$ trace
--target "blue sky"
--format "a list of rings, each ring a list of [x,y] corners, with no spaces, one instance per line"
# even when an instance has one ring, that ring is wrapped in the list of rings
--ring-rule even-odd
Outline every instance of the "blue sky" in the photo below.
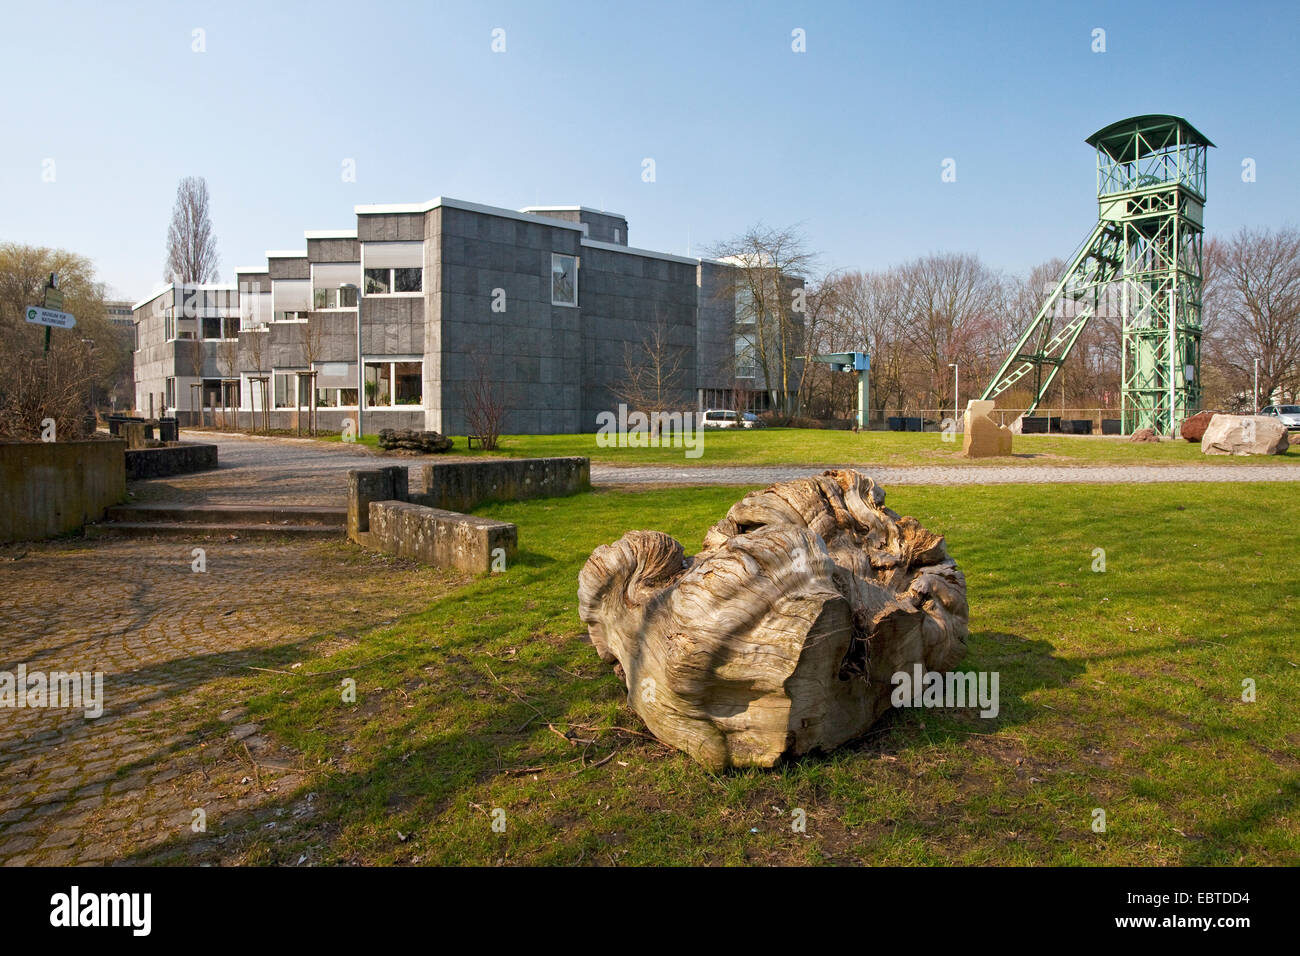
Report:
[[[1210,152],[1208,232],[1300,223],[1300,7],[1293,3],[640,3],[223,3],[43,3],[7,4],[0,44],[4,140],[0,152],[0,239],[65,247],[91,257],[116,294],[139,298],[161,280],[167,224],[178,178],[201,174],[210,186],[223,280],[273,249],[302,248],[304,229],[352,228],[356,203],[421,201],[440,195],[514,208],[531,204],[583,204],[626,214],[633,246],[693,254],[755,222],[801,225],[825,268],[878,268],[932,251],[973,251],[995,267],[1017,272],[1072,250],[1095,221],[1094,157],[1082,140],[1109,122],[1143,112],[1182,114],[1219,146]],[[945,158],[956,159],[957,182],[940,181]],[[506,52],[491,52],[493,29],[505,29]],[[1242,182],[1241,162],[1255,159],[1257,181]],[[1105,29],[1106,53],[1091,52],[1095,28]],[[654,158],[656,182],[642,182],[642,160]],[[795,28],[806,31],[806,53],[790,49]],[[356,182],[341,180],[346,158],[356,162]],[[203,29],[206,52],[194,53],[194,29]]]

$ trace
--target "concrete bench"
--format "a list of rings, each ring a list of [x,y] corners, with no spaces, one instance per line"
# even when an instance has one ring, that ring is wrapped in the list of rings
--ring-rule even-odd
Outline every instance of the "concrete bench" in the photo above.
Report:
[[[590,462],[588,458],[575,456],[525,459],[496,459],[456,462],[439,462],[422,466],[424,493],[412,493],[405,499],[436,508],[465,512],[488,501],[511,501],[570,495],[590,489]]]
[[[370,546],[387,553],[416,560],[434,566],[478,573],[505,570],[517,552],[517,527],[512,524],[405,502],[391,501],[374,501],[369,504],[368,539]]]
[[[480,573],[502,570],[503,560],[513,559],[517,549],[517,527],[512,524],[461,514],[486,501],[507,501],[574,494],[590,488],[590,461],[583,457],[437,463],[423,467],[424,492],[412,492],[406,465],[348,471],[347,537],[357,544],[435,565]]]

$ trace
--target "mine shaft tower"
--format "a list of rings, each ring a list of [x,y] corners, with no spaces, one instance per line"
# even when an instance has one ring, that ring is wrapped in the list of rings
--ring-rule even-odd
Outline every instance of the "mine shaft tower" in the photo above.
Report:
[[[1061,278],[982,396],[992,400],[1031,374],[1035,396],[1025,415],[1031,415],[1043,399],[1087,322],[1102,311],[1119,319],[1122,327],[1121,417],[1123,434],[1145,427],[1170,434],[1182,420],[1200,409],[1201,308],[1204,204],[1206,200],[1206,149],[1214,145],[1184,119],[1171,115],[1141,115],[1109,125],[1086,140],[1097,152],[1098,221],[1090,235],[1072,256]]]

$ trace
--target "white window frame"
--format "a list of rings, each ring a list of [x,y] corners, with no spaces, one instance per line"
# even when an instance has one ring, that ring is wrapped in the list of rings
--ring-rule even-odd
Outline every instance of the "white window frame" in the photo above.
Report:
[[[339,305],[342,291],[342,287],[314,287],[312,293],[312,311],[323,311],[340,312],[355,311],[359,306],[361,296],[359,288],[355,289],[357,303],[351,306]],[[314,306],[317,292],[325,292],[327,301],[335,304],[319,307]]]
[[[419,410],[424,408],[423,367],[423,358],[419,356],[383,356],[381,357],[368,357],[363,362],[363,381],[365,376],[364,367],[374,365],[388,365],[390,387],[395,393],[396,381],[396,364],[416,364],[420,365],[421,383],[421,400],[419,404],[399,404],[395,402],[395,395],[390,396],[390,404],[382,405],[371,404],[370,400],[366,398],[366,408],[380,410]]]
[[[329,410],[354,411],[358,408],[356,404],[345,405],[341,404],[337,405],[325,405],[321,403],[318,396],[316,406],[318,410]],[[340,391],[346,389],[355,390],[356,386],[317,386],[317,392],[326,391]],[[367,411],[370,407],[368,404]]]
[[[579,306],[579,291],[578,287],[580,262],[578,256],[552,252],[552,266],[548,277],[551,293],[551,305],[576,308]],[[573,264],[573,301],[569,302],[555,300],[555,282],[556,260],[561,258],[571,260]]]
[[[425,295],[423,266],[403,266],[393,267],[383,266],[379,267],[365,266],[362,270],[362,284],[358,292],[358,300],[363,295],[367,297],[419,297]],[[421,289],[417,291],[395,291],[395,274],[398,269],[408,270],[409,269],[418,270],[420,274]],[[388,288],[394,291],[384,292],[365,292],[366,277],[365,273],[370,271],[386,271],[388,275]]]
[[[312,381],[308,378],[304,378],[304,374],[309,370],[305,367],[297,368],[281,369],[273,368],[270,373],[271,378],[270,389],[272,410],[292,410],[296,407],[303,408],[308,407],[306,402],[299,406],[291,404],[283,405],[277,404],[276,393],[277,379],[282,376],[292,377],[292,386],[285,391],[295,391],[295,396],[301,398],[301,393],[305,382]]]
[[[198,341],[207,342],[214,342],[237,341],[238,337],[238,326],[242,326],[242,316],[219,315],[215,316],[199,316],[195,320],[198,324],[197,331],[199,335]],[[209,338],[202,335],[204,320],[216,318],[220,323],[220,330],[223,334],[216,338]],[[232,336],[224,334],[231,330],[229,324],[233,319],[236,324],[236,335]]]

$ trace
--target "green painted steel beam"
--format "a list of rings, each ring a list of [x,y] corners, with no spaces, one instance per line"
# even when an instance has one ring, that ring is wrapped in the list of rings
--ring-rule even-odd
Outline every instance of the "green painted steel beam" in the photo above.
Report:
[[[1063,274],[982,395],[992,400],[1032,375],[1033,398],[1025,414],[1033,414],[1045,396],[1089,320],[1118,299],[1122,329],[1121,414],[1123,433],[1146,427],[1171,435],[1181,421],[1200,409],[1201,297],[1203,266],[1203,210],[1206,192],[1206,149],[1214,145],[1184,118],[1153,113],[1112,123],[1087,139],[1097,152],[1098,223],[1070,259]]]

